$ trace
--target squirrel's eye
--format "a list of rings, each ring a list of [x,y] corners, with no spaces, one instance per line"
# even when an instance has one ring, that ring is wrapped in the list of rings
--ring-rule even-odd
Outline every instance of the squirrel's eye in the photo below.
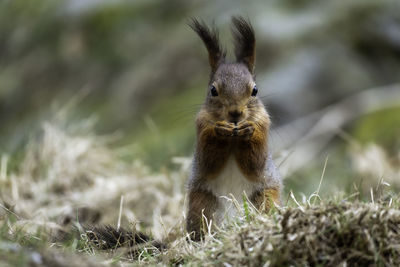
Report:
[[[258,92],[258,90],[256,86],[256,84],[253,88],[251,96],[256,96]]]
[[[215,97],[216,96],[218,96],[218,93],[215,87],[216,86],[211,86],[210,92],[211,90],[211,95]]]

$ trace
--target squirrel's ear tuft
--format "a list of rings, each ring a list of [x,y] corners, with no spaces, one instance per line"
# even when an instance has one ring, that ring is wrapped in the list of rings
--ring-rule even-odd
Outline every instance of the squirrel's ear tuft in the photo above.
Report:
[[[232,32],[234,39],[235,52],[236,60],[243,63],[248,67],[249,71],[253,74],[254,70],[255,60],[255,36],[253,28],[251,24],[247,20],[240,16],[233,16],[232,21],[233,25]]]
[[[221,47],[219,40],[218,32],[215,28],[211,29],[202,21],[192,18],[188,24],[193,30],[197,33],[204,43],[208,51],[209,57],[209,61],[212,71],[215,72],[219,64],[225,59],[226,53]]]

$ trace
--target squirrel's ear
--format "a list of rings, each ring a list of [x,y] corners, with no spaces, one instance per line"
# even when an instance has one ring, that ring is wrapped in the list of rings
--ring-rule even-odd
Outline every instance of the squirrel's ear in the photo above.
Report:
[[[240,16],[233,16],[232,21],[233,25],[232,32],[234,39],[235,52],[236,60],[243,63],[248,67],[249,71],[253,74],[254,70],[255,60],[255,37],[253,28],[251,24],[247,20]]]
[[[215,72],[218,66],[224,59],[227,53],[222,49],[219,41],[218,32],[215,28],[211,29],[203,22],[196,19],[193,17],[189,23],[189,26],[197,33],[204,43],[208,51],[209,57],[209,61],[212,71]]]

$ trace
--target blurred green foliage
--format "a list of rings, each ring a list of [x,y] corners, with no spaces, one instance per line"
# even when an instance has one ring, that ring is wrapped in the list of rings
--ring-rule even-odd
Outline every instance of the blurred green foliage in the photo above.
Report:
[[[354,138],[363,144],[374,143],[379,144],[385,148],[391,155],[395,156],[400,150],[400,106],[396,107],[390,108],[378,111],[368,115],[359,120],[354,127]]]
[[[163,32],[167,35],[171,25],[181,18],[185,18],[185,3],[178,1],[171,1],[167,3],[147,2],[99,6],[82,13],[68,10],[68,1],[2,1],[0,11],[0,35],[1,53],[0,66],[2,70],[0,76],[0,118],[2,125],[0,132],[3,137],[0,146],[14,154],[39,127],[38,122],[49,118],[72,97],[76,96],[81,90],[89,92],[83,101],[76,106],[71,115],[72,120],[95,114],[102,120],[97,126],[100,131],[105,132],[113,131],[117,128],[134,132],[144,127],[143,117],[154,105],[147,105],[153,101],[160,103],[165,96],[184,90],[194,80],[185,78],[185,71],[167,72],[162,71],[184,59],[185,55],[178,51],[179,47],[168,45],[166,38],[158,33]],[[177,5],[181,6],[178,13]]]

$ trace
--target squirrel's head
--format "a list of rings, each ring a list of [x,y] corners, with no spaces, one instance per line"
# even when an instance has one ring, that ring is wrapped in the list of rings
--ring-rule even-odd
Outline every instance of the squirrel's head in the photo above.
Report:
[[[222,48],[219,41],[217,30],[209,28],[204,22],[193,19],[190,25],[193,30],[198,34],[204,43],[208,51],[209,57],[209,63],[211,67],[211,72],[209,84],[207,91],[207,96],[204,107],[216,120],[226,120],[235,123],[247,118],[255,113],[256,109],[262,107],[262,103],[257,97],[258,90],[255,83],[254,78],[255,48],[255,38],[254,31],[250,23],[241,17],[232,17],[233,26],[232,31],[234,42],[236,61],[229,63],[225,61],[226,53]]]

